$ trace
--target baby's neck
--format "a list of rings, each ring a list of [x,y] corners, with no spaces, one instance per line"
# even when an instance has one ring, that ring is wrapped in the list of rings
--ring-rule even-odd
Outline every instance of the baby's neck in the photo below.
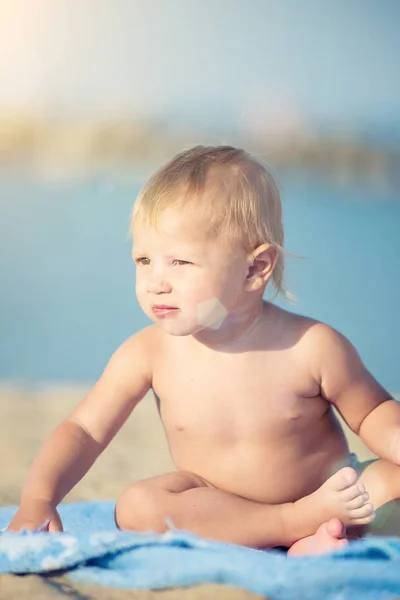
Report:
[[[252,347],[257,337],[258,326],[267,315],[271,306],[268,302],[263,301],[247,310],[237,314],[229,315],[218,330],[205,329],[192,336],[193,340],[218,352],[239,352]]]

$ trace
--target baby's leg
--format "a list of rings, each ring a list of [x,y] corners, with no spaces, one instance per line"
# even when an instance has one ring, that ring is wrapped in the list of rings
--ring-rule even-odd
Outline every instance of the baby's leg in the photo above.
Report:
[[[357,481],[357,475],[353,469],[346,467],[334,475],[314,493],[296,502],[277,505],[269,505],[251,500],[216,489],[200,477],[188,472],[178,472],[156,477],[135,483],[125,490],[117,502],[115,516],[117,526],[126,530],[166,532],[169,518],[176,527],[208,538],[258,548],[281,546],[289,546],[299,539],[314,533],[321,524],[335,516],[346,524],[365,523],[371,520],[372,506],[367,503]]]

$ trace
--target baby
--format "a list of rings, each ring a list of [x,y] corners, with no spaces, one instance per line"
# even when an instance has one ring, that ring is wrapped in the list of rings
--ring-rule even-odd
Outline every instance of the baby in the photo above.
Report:
[[[273,285],[277,293],[284,293],[284,242],[280,196],[273,179],[264,166],[242,150],[231,147],[195,147],[176,156],[150,179],[139,195],[132,214],[133,256],[137,268],[136,291],[141,308],[155,323],[129,338],[115,351],[98,382],[68,418],[49,437],[34,462],[22,493],[20,506],[8,530],[35,529],[47,521],[49,531],[63,530],[57,507],[67,493],[84,476],[150,388],[154,393],[177,471],[131,484],[117,500],[115,514],[116,525],[124,530],[165,532],[170,524],[209,538],[256,548],[287,546],[292,554],[326,551],[345,543],[345,527],[365,525],[373,521],[375,509],[400,496],[400,406],[366,369],[354,348],[344,336],[323,323],[288,312],[262,299],[267,285]],[[380,460],[361,465],[352,458],[343,432],[333,412],[333,406]]]

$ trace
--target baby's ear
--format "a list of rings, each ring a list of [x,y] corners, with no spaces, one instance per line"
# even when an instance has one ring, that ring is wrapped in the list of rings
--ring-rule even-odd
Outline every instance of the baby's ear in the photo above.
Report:
[[[249,266],[246,281],[246,289],[249,291],[253,291],[259,289],[264,288],[269,279],[272,275],[278,258],[278,250],[270,244],[263,244],[255,249],[249,256]]]

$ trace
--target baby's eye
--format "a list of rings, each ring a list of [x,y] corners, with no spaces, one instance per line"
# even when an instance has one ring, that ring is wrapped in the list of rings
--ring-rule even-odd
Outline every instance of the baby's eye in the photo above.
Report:
[[[179,260],[180,259],[175,259],[173,262],[174,265],[182,266],[186,265],[191,264],[189,261]]]
[[[140,257],[135,260],[135,262],[138,264],[143,265],[145,266],[150,264],[150,259],[149,259],[146,257]]]

